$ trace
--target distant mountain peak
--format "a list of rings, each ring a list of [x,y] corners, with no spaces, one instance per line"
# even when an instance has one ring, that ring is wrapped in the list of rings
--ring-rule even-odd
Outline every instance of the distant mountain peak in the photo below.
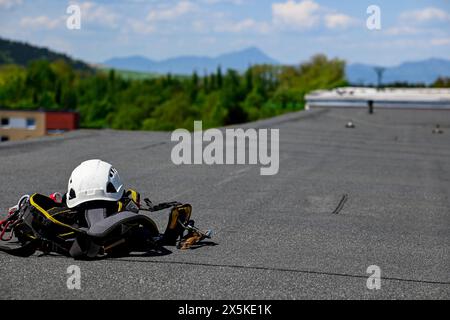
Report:
[[[240,52],[252,53],[261,54],[265,54],[262,50],[255,46],[250,46],[252,47],[243,48],[245,49],[240,50]]]
[[[135,71],[155,73],[163,73],[190,74],[195,71],[205,72],[209,73],[215,71],[220,66],[224,69],[234,69],[238,71],[245,71],[249,65],[258,64],[278,64],[278,62],[267,55],[263,51],[256,47],[249,47],[240,50],[219,55],[215,57],[195,56],[194,55],[175,57],[158,61],[153,60],[140,56],[133,56],[118,58],[112,58],[104,62],[104,65],[114,68]]]

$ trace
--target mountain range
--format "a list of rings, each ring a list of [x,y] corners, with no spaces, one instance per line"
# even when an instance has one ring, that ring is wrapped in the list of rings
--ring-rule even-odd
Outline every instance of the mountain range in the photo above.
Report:
[[[220,66],[223,70],[234,69],[241,72],[246,70],[250,65],[263,64],[279,65],[280,63],[267,55],[258,48],[252,47],[243,50],[220,55],[216,57],[196,56],[182,56],[158,61],[141,56],[115,57],[104,62],[101,66],[115,69],[148,73],[161,74],[169,73],[183,75],[187,75],[196,70],[200,75],[213,72]],[[450,77],[450,60],[434,58],[424,60],[405,62],[396,66],[387,67],[383,75],[383,83],[406,82],[413,84],[431,84],[439,77]],[[74,59],[65,54],[56,52],[50,49],[12,40],[0,39],[0,65],[12,63],[25,66],[31,61],[39,59],[45,59],[51,61],[62,59],[66,61],[76,69],[93,71],[98,66]],[[356,63],[347,65],[345,72],[348,80],[353,85],[365,85],[376,84],[377,80],[374,65]]]
[[[112,68],[119,69],[142,72],[157,73],[163,74],[168,73],[184,75],[191,74],[196,71],[200,74],[213,72],[220,66],[223,70],[232,69],[239,71],[245,71],[250,65],[259,64],[280,64],[276,61],[257,48],[251,47],[246,49],[221,55],[216,57],[196,56],[183,56],[157,61],[141,56],[134,56],[113,58],[104,62],[103,65]]]
[[[219,65],[224,69],[234,69],[242,72],[246,70],[249,65],[256,64],[281,64],[273,59],[257,48],[249,48],[244,50],[221,55],[217,57],[183,56],[157,61],[141,56],[132,56],[109,59],[102,64],[111,68],[135,71],[161,74],[170,73],[183,75],[192,74],[193,70],[199,73],[209,73],[216,70]],[[439,76],[450,77],[450,60],[432,58],[426,60],[406,62],[396,66],[386,67],[383,75],[382,82],[386,83],[405,82],[413,84],[432,84]],[[374,70],[375,65],[355,63],[347,65],[345,72],[349,82],[354,85],[373,85],[377,83],[377,76]]]
[[[386,67],[382,77],[382,83],[406,82],[411,83],[416,83],[431,84],[439,77],[450,77],[450,60],[431,58],[432,59],[410,62],[405,62],[399,65],[390,67]],[[348,80],[351,84],[358,85],[377,84],[377,75],[374,70],[375,66],[366,64],[351,64],[346,67],[346,75]]]

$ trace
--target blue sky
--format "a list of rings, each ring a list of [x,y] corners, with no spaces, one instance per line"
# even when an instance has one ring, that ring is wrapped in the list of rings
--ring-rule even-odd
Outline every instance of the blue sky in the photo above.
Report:
[[[340,57],[351,63],[359,62],[386,65],[393,65],[406,61],[438,57],[450,59],[450,0],[429,1],[421,0],[351,0],[345,1],[311,0],[113,0],[72,1],[53,0],[0,0],[0,37],[26,41],[50,48],[90,62],[101,62],[112,57],[132,55],[142,55],[156,60],[183,55],[201,55],[212,56],[253,46],[260,48],[270,56],[283,63],[295,63],[306,60],[315,53],[324,53],[331,57]],[[81,9],[81,30],[69,30],[66,26],[68,4],[78,4]],[[374,4],[381,8],[381,30],[370,30],[366,27],[367,7]]]

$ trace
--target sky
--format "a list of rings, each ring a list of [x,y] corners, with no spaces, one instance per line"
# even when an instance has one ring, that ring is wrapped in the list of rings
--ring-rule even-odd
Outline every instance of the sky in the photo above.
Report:
[[[79,1],[49,0],[0,0],[0,37],[24,41],[49,48],[92,63],[99,63],[113,57],[139,55],[158,60],[185,55],[214,56],[251,47],[257,47],[279,62],[289,64],[299,63],[318,53],[323,53],[330,57],[339,57],[350,63],[366,63],[389,66],[408,61],[422,60],[433,57],[450,59],[450,0],[343,0],[339,1],[321,0],[105,0]],[[67,7],[76,4],[80,9],[81,29],[68,29],[66,23],[68,18]],[[380,10],[380,29],[367,28],[367,19],[373,19],[373,11],[367,12],[370,5],[376,5]]]

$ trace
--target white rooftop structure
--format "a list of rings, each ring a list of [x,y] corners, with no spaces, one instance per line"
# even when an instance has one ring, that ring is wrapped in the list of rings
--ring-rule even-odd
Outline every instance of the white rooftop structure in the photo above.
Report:
[[[306,109],[317,107],[367,107],[369,101],[373,101],[374,108],[391,108],[426,109],[450,109],[450,89],[426,88],[385,88],[381,89],[361,87],[344,87],[331,90],[320,90],[314,91],[306,95]]]

